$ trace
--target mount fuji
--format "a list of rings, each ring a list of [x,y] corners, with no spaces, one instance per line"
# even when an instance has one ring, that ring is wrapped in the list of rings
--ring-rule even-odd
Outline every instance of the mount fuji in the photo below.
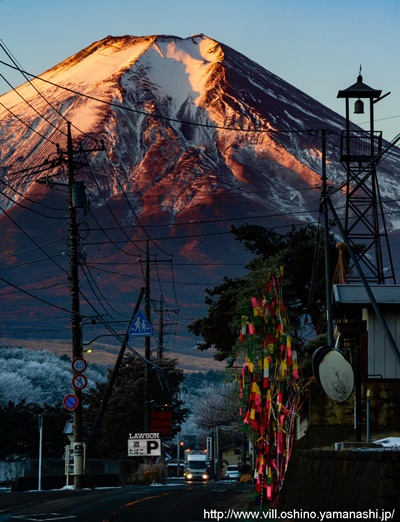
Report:
[[[232,277],[244,275],[248,254],[228,230],[247,221],[270,228],[317,222],[320,196],[321,150],[320,129],[327,129],[327,176],[331,185],[342,186],[346,174],[339,158],[340,135],[345,126],[345,119],[235,50],[201,33],[187,38],[164,35],[105,37],[36,77],[23,71],[25,83],[0,97],[0,154],[2,254],[0,260],[1,279],[2,339],[46,342],[69,339],[70,329],[68,206],[67,121],[72,131],[75,179],[84,183],[87,202],[79,213],[81,307],[84,342],[95,346],[101,361],[100,352],[114,353],[119,341],[114,334],[125,330],[145,274],[147,249],[151,288],[152,320],[158,335],[162,329],[164,350],[204,358],[185,326],[204,313],[204,290],[220,283],[224,275]],[[399,208],[400,153],[396,147],[381,161],[379,173],[380,191],[387,210],[387,225],[392,236],[400,229]],[[343,191],[339,191],[336,202],[339,213],[344,204]],[[153,339],[153,351],[157,349],[157,335]]]

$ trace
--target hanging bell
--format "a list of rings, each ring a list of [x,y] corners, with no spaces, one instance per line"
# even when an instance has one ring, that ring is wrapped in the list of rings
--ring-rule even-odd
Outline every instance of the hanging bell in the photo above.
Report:
[[[359,99],[355,102],[354,109],[354,113],[357,114],[364,114],[364,104],[362,100],[360,99]]]

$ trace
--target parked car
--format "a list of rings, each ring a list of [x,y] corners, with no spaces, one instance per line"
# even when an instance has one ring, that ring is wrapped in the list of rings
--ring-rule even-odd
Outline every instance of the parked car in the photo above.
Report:
[[[225,477],[228,478],[234,479],[238,479],[240,475],[239,472],[239,466],[237,465],[228,465],[226,470]]]

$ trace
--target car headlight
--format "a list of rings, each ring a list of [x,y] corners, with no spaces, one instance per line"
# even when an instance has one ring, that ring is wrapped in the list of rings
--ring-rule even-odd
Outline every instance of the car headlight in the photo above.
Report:
[[[202,477],[205,481],[206,480],[209,478],[208,474],[203,474]]]
[[[194,476],[190,473],[189,473],[186,475],[188,479],[190,479]]]

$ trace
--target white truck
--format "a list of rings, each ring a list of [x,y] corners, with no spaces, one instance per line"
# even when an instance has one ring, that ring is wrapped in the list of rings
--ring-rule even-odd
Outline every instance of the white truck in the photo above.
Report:
[[[194,450],[185,454],[185,480],[208,480],[210,476],[209,471],[209,463],[207,457],[207,453],[200,451]]]

